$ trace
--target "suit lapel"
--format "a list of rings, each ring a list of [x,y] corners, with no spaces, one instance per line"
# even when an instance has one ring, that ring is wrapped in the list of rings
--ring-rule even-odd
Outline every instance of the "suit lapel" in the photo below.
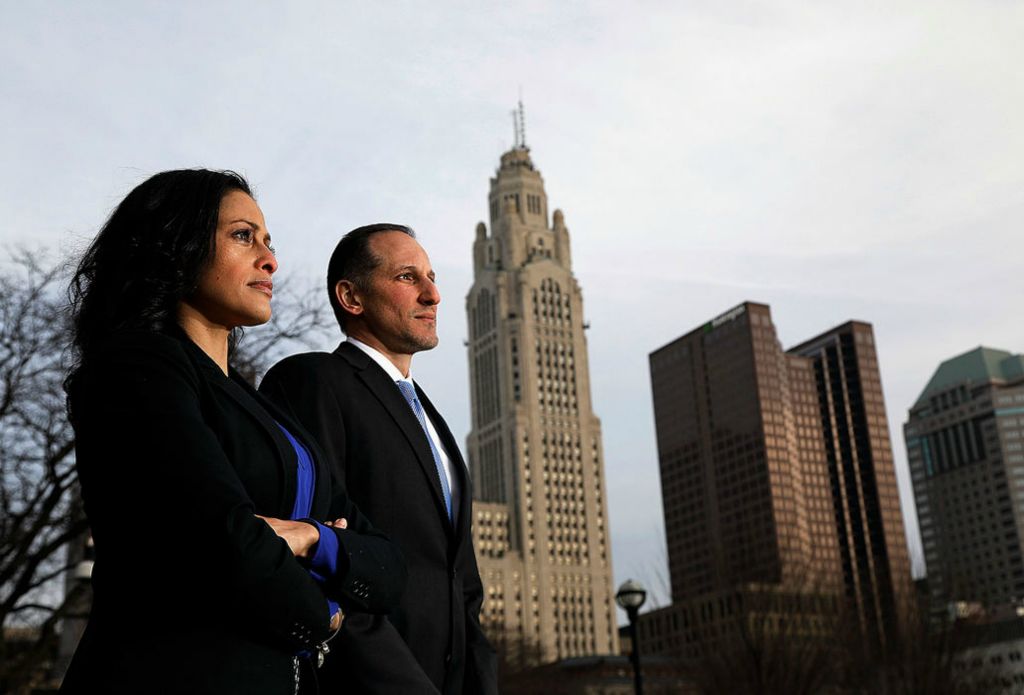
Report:
[[[415,458],[433,493],[436,509],[449,533],[454,532],[448,518],[438,473],[426,434],[415,415],[396,385],[384,371],[370,358],[358,348],[344,341],[334,353],[357,368],[357,376],[382,405],[400,430],[415,454]]]
[[[276,453],[275,459],[282,471],[283,487],[277,500],[278,514],[283,514],[282,518],[288,518],[292,512],[297,483],[297,463],[294,451],[272,417],[261,405],[260,399],[252,388],[231,368],[231,377],[224,375],[220,368],[197,346],[189,340],[184,340],[184,344],[191,353],[197,367],[209,383],[215,388],[230,397],[242,410],[259,423],[273,446]]]

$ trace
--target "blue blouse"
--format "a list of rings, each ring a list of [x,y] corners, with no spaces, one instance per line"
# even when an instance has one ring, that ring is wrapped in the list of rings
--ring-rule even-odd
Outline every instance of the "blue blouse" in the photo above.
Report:
[[[295,450],[298,462],[296,495],[290,520],[309,519],[316,481],[316,472],[310,451],[282,425],[277,423]],[[314,547],[308,570],[313,578],[320,584],[324,584],[327,577],[333,577],[337,569],[338,540],[333,530],[317,521],[315,523],[320,533],[320,538]],[[335,601],[328,599],[329,609],[329,616],[333,616],[340,608]]]

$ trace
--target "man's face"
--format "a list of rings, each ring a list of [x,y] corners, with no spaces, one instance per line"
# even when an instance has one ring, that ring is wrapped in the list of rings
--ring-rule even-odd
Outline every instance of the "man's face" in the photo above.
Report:
[[[380,264],[372,273],[367,287],[357,290],[363,307],[362,322],[367,332],[383,347],[385,352],[397,355],[411,355],[417,352],[434,348],[438,342],[436,327],[437,307],[441,298],[434,281],[435,276],[426,253],[416,240],[403,232],[389,231],[375,234],[369,239],[369,249],[380,260]]]

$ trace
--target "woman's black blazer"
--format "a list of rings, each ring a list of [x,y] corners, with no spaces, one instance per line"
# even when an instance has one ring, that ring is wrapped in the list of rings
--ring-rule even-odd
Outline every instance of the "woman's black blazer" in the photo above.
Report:
[[[233,373],[229,378],[188,338],[140,331],[119,332],[82,367],[71,385],[69,403],[76,434],[76,455],[83,499],[95,542],[94,601],[88,624],[65,679],[63,690],[88,692],[289,693],[294,689],[293,657],[330,637],[327,597],[337,600],[346,611],[386,612],[398,601],[405,584],[405,566],[398,549],[339,492],[312,438]],[[275,419],[307,446],[315,458],[317,478],[311,516],[319,520],[348,518],[348,530],[335,530],[340,545],[338,573],[325,588],[317,584],[287,546],[256,514],[288,519],[296,492],[296,454]]]

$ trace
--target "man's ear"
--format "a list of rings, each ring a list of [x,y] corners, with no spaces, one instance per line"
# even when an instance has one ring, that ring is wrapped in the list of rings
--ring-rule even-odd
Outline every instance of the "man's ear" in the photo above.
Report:
[[[334,288],[335,296],[342,309],[351,315],[357,316],[362,314],[364,309],[362,302],[361,295],[353,283],[348,280],[342,279],[337,282]]]

